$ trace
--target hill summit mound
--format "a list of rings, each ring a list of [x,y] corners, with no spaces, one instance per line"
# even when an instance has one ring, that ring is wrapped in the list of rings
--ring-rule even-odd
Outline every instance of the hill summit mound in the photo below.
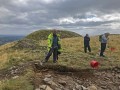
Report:
[[[50,30],[38,30],[40,31],[36,31],[32,33],[25,37],[28,39],[37,40],[35,41],[42,40],[46,40],[48,36],[52,31]],[[74,32],[68,31],[59,30],[58,33],[59,33],[61,38],[68,38],[75,37],[79,37],[82,36]]]

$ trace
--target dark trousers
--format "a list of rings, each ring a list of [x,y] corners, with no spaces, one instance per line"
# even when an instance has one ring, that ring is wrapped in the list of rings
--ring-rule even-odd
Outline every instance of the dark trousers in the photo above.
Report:
[[[46,61],[48,61],[48,60],[52,54],[53,52],[53,62],[57,62],[55,61],[58,59],[58,55],[57,51],[58,53],[58,48],[51,48],[46,57],[45,58]]]
[[[91,52],[91,48],[90,45],[84,45],[84,52],[87,53],[87,47],[90,53]]]
[[[104,54],[104,52],[106,48],[106,43],[101,43],[101,49],[100,56],[103,56]]]

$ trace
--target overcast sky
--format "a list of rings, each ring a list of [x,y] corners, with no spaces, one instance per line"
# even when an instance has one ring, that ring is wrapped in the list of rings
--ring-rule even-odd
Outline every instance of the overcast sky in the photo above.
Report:
[[[91,35],[101,34],[105,32],[115,33],[120,34],[120,0],[0,0],[0,34],[9,34],[24,35],[28,35],[28,34],[37,30],[44,29],[49,29],[54,28],[58,29],[67,30],[73,31],[78,33],[84,35],[87,33]]]

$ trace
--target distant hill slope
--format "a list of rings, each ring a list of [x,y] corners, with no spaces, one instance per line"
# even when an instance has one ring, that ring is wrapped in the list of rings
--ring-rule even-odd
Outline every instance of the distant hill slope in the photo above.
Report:
[[[36,31],[27,36],[26,38],[29,39],[38,40],[36,41],[41,40],[46,40],[48,36],[52,31],[50,30],[38,30],[40,31]],[[65,31],[59,30],[58,33],[60,34],[61,38],[68,38],[75,37],[79,37],[82,36],[74,32],[69,31]]]
[[[7,44],[5,43],[11,42],[22,39],[24,36],[20,36],[8,35],[0,35],[0,45]]]

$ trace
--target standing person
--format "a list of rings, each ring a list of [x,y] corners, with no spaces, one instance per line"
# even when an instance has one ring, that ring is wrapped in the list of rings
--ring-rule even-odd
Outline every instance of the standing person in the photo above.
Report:
[[[45,58],[45,61],[44,59],[43,63],[47,62],[50,57],[52,54],[53,52],[53,62],[56,63],[58,59],[58,54],[62,53],[61,52],[61,48],[60,37],[60,35],[56,33],[58,32],[54,29],[50,35],[48,37],[48,51],[49,51]]]
[[[91,51],[90,42],[90,38],[88,34],[86,34],[86,36],[84,38],[84,52],[87,53],[87,47],[90,53]]]
[[[109,33],[106,33],[102,35],[100,40],[101,44],[101,48],[100,55],[101,57],[105,57],[104,54],[105,48],[106,50],[106,46],[108,39]]]

